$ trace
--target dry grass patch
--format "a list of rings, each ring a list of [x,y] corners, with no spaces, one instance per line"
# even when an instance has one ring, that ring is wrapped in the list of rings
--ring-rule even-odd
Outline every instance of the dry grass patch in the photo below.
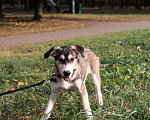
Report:
[[[48,32],[60,30],[66,30],[85,27],[87,25],[79,23],[78,22],[59,20],[47,18],[45,18],[40,21],[32,21],[32,17],[26,16],[5,16],[7,17],[4,20],[0,20],[0,27],[1,25],[0,33],[0,37],[5,36],[13,35],[24,34],[33,33],[44,32]]]
[[[120,14],[80,14],[70,15],[66,14],[62,15],[54,14],[50,16],[52,17],[56,17],[61,18],[65,17],[66,18],[75,19],[90,20],[98,21],[103,22],[103,21],[108,22],[129,22],[144,21],[150,21],[150,15],[142,14],[136,14],[138,15],[134,14],[126,14],[128,15]]]

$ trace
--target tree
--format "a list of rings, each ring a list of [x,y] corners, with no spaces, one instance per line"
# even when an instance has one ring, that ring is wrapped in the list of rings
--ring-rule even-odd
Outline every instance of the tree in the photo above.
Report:
[[[150,0],[144,0],[144,7],[145,9],[148,5],[150,8]]]
[[[121,0],[120,8],[123,8],[124,4],[124,2],[125,1]]]
[[[105,0],[99,0],[99,9],[103,9],[102,8],[104,5]]]
[[[139,10],[141,10],[141,0],[136,0],[136,8]]]
[[[27,11],[28,11],[28,0],[24,0],[24,10]]]
[[[113,10],[114,6],[114,0],[111,0],[111,7]]]
[[[120,8],[123,8],[124,6],[124,0],[121,0]],[[125,5],[127,9],[128,7],[128,2],[129,4],[128,0],[125,0]]]
[[[3,19],[4,17],[4,3],[3,5],[4,1],[2,0],[0,0],[0,18]]]
[[[126,8],[128,8],[129,4],[129,0],[126,0]]]
[[[91,7],[94,8],[95,6],[95,0],[91,0]]]
[[[42,12],[43,4],[43,0],[34,0],[35,7],[34,16],[33,20],[38,20],[42,19]]]

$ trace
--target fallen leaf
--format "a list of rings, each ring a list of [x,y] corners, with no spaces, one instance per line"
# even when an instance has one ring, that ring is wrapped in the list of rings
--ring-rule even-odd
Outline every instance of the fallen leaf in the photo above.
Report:
[[[54,112],[57,106],[58,105],[54,104],[52,112]]]
[[[116,67],[115,63],[114,65],[113,63],[113,67]]]
[[[131,77],[129,76],[127,76],[126,75],[125,80],[127,80]]]
[[[15,112],[15,115],[18,115],[18,112]]]
[[[26,116],[26,120],[30,120],[31,117],[30,116]]]
[[[24,82],[18,82],[19,87],[20,86],[24,85]]]
[[[108,116],[111,116],[111,112],[109,110],[107,113]]]
[[[139,98],[138,92],[136,92],[137,98]]]
[[[137,46],[137,49],[140,49],[140,46]]]
[[[114,76],[114,79],[118,78],[118,76]]]
[[[126,111],[127,112],[131,111],[130,107],[125,107]]]
[[[9,87],[7,90],[6,88],[6,92],[11,90],[9,89]]]
[[[35,99],[31,101],[33,102],[31,103],[36,103],[36,99]]]
[[[16,89],[14,88],[13,88],[9,90],[11,90],[12,91]]]
[[[4,113],[0,115],[2,116],[0,117],[3,117],[8,116]]]
[[[139,49],[140,52],[143,50]]]
[[[9,87],[7,90],[6,88],[6,93],[8,91],[12,91],[16,89],[14,88],[10,89]]]
[[[18,80],[13,79],[13,82],[17,84],[18,84]]]
[[[40,119],[42,118],[43,114],[41,114],[37,117]]]

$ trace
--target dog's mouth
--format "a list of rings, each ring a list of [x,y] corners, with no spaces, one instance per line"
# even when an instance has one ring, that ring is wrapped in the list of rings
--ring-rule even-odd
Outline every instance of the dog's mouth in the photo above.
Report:
[[[63,77],[64,80],[68,82],[69,82],[73,79],[72,78],[71,76],[67,77]],[[75,70],[76,72],[76,70],[75,68],[73,71],[72,77],[74,73]]]
[[[63,77],[65,81],[70,82],[72,79],[72,77]]]

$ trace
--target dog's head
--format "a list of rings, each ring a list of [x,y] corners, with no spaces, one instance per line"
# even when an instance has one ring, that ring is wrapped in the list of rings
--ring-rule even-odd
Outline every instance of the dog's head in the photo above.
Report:
[[[60,47],[56,46],[51,48],[49,51],[44,54],[44,58],[48,58],[49,56],[53,56],[55,58],[55,62],[56,66],[58,69],[58,70],[63,78],[67,81],[71,81],[75,70],[76,70],[76,67],[75,66],[77,62],[77,57],[79,53],[83,58],[84,56],[84,48],[82,46],[76,45],[72,45],[74,46],[66,46]]]

